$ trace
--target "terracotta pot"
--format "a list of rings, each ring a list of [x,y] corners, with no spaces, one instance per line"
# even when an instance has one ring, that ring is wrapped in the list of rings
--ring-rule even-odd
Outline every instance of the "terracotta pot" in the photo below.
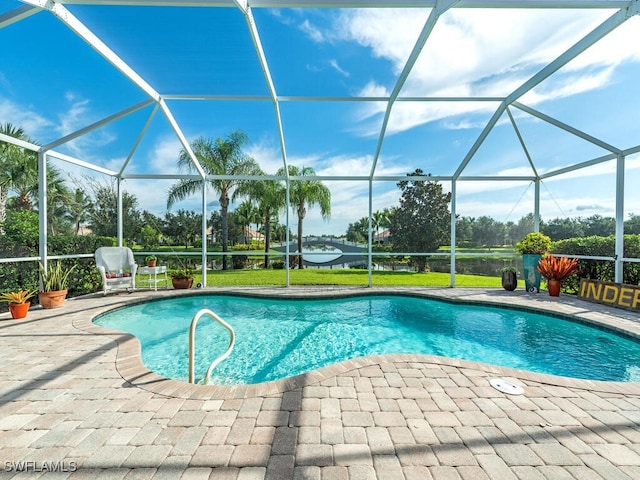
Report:
[[[189,289],[192,287],[194,279],[192,278],[172,278],[172,284],[174,289]]]
[[[561,281],[552,279],[548,280],[548,287],[549,295],[552,296],[559,296],[560,292],[561,285]]]
[[[9,304],[8,307],[10,311],[11,315],[13,319],[19,319],[26,318],[28,311],[30,307],[30,302],[26,302],[21,304]]]
[[[67,295],[67,290],[43,292],[42,290],[39,294],[39,298],[40,304],[42,308],[47,309],[58,308],[63,306]]]
[[[147,267],[156,267],[156,265],[157,261],[155,260],[151,261],[147,261],[146,264]]]

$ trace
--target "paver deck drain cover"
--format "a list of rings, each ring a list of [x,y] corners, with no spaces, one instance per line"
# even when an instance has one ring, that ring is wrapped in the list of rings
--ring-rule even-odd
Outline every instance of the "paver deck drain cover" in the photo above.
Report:
[[[520,386],[506,379],[502,378],[495,378],[490,380],[490,383],[492,387],[504,393],[514,395],[521,395],[524,393],[524,389]]]

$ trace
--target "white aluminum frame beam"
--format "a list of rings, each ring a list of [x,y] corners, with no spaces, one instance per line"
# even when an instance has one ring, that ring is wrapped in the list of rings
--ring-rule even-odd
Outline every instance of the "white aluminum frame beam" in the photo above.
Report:
[[[512,104],[576,57],[623,23],[633,15],[637,13],[638,8],[637,4],[632,9],[633,1],[622,8],[608,18],[550,63],[506,97],[503,104],[498,108],[454,174],[454,178],[458,178],[466,167],[497,122],[507,106]]]
[[[612,160],[618,157],[616,154],[610,154],[599,157],[583,162],[570,166],[562,168],[540,175],[540,179],[542,180],[572,172],[580,169],[585,168]]]
[[[143,127],[141,131],[137,137],[130,151],[121,168],[118,173],[118,177],[122,177],[135,152],[140,144],[159,108],[158,102],[156,103],[153,109]]]
[[[48,157],[56,158],[67,163],[73,164],[87,169],[111,176],[117,176],[117,172],[76,158],[62,153],[57,152],[53,150],[47,150]]]
[[[625,157],[621,154],[617,156],[616,171],[616,208],[615,251],[615,256],[614,281],[618,283],[623,283],[623,277],[624,240],[624,204],[625,182]]]
[[[284,137],[284,132],[278,98],[275,87],[260,37],[251,9],[248,5],[246,0],[234,0],[234,2],[243,13],[249,32],[253,42],[255,51],[261,66],[266,83],[270,94],[270,98],[273,104],[281,151],[284,170],[288,173],[288,160],[286,150],[286,145]]]
[[[47,144],[42,147],[45,150],[50,150],[54,148],[93,131],[103,126],[126,116],[148,106],[154,102],[151,100],[146,100],[126,109],[104,118],[94,123]]]
[[[511,105],[517,108],[548,123],[568,132],[601,148],[615,154],[621,154],[622,150],[584,132],[556,119],[537,110],[520,103],[521,102],[513,102]]]
[[[506,109],[507,104],[503,101],[498,107],[483,130],[470,149],[463,160],[454,173],[453,178],[455,181],[459,178],[466,167],[498,121]]]
[[[384,141],[389,120],[394,103],[419,57],[421,52],[424,47],[440,16],[460,0],[437,0],[436,5],[431,11],[425,23],[403,68],[393,89],[386,107],[371,167],[370,176],[374,176],[382,147]]]
[[[511,122],[513,128],[520,143],[528,162],[531,167],[534,174],[537,179],[538,173],[534,163],[531,157],[525,142],[523,138],[511,111],[509,107],[507,107],[506,111],[508,115]]]
[[[592,46],[627,20],[632,16],[630,9],[624,8],[619,10],[586,35],[540,71],[523,84],[506,98],[506,103],[511,104],[534,88],[586,50]]]
[[[370,181],[369,229],[371,241],[371,193],[373,181],[394,181],[407,179],[405,175],[375,177],[375,171],[394,102],[481,101],[501,102],[492,117],[452,176],[414,177],[414,179],[451,181],[454,193],[457,181],[534,181],[536,189],[535,213],[537,230],[538,224],[540,180],[552,177],[617,158],[616,254],[621,253],[621,240],[625,156],[640,152],[640,145],[622,150],[516,101],[632,16],[640,12],[639,0],[451,0],[57,0],[21,0],[25,5],[0,15],[0,29],[47,9],[151,98],[144,104],[157,103],[119,173],[49,150],[56,146],[83,135],[128,113],[134,107],[95,123],[42,147],[25,143],[24,147],[38,151],[40,171],[41,229],[41,251],[46,262],[46,158],[50,156],[117,177],[119,182],[126,178],[201,178],[205,180],[227,177],[206,175],[166,103],[165,99],[186,100],[271,100],[274,106],[285,172],[286,192],[288,201],[290,181],[307,178],[303,177],[289,177],[284,133],[279,106],[280,102],[296,101],[387,102],[386,110],[370,174],[366,176],[316,177],[320,180]],[[252,13],[252,8],[409,8],[432,9],[423,29],[389,97],[332,97],[278,96],[269,69]],[[181,95],[162,96],[69,11],[63,5],[173,6],[180,7],[209,7],[238,8],[244,14],[269,91],[269,96]],[[469,98],[465,97],[400,97],[399,95],[440,15],[451,8],[500,8],[511,9],[554,8],[583,9],[616,9],[615,13],[506,97]],[[612,153],[539,176],[510,110],[511,105]],[[162,109],[172,129],[191,158],[200,176],[166,175],[125,175],[125,171],[158,108]],[[525,176],[461,176],[464,170],[506,109],[509,118],[535,174],[531,177]],[[455,263],[455,218],[452,214],[452,270]],[[203,212],[206,211],[206,188],[203,181]],[[621,259],[616,264],[616,279],[621,273]],[[289,234],[289,208],[287,207],[287,241]],[[252,179],[270,179],[270,175]],[[6,140],[19,145],[19,140]],[[287,286],[289,280],[287,267]]]
[[[254,8],[433,8],[437,5],[435,0],[251,0],[245,3]],[[610,8],[608,9],[624,8],[633,2],[626,0],[486,0],[460,0],[459,8],[524,8],[537,9],[542,8],[597,9]],[[97,5],[155,6],[223,7],[233,7],[239,3],[235,0],[60,0],[66,4]]]
[[[40,12],[40,9],[30,5],[23,5],[5,13],[0,15],[0,29],[29,17]]]
[[[16,145],[29,150],[36,152],[40,150],[41,146],[20,139],[1,133],[0,134],[0,142],[5,142]]]
[[[244,14],[254,47],[262,68],[262,72],[271,96],[274,111],[276,118],[276,125],[278,129],[278,138],[280,141],[280,150],[282,153],[282,161],[285,172],[289,173],[289,164],[287,156],[287,148],[284,139],[284,129],[282,126],[282,116],[280,113],[280,105],[275,85],[271,76],[271,72],[267,58],[262,47],[262,42],[251,9],[246,4],[246,0],[244,0],[245,9]]]
[[[191,147],[189,143],[176,120],[175,119],[171,111],[168,107],[164,99],[160,98],[158,102],[166,118],[181,144],[191,159],[196,169],[201,177],[204,178],[206,174]]]
[[[160,105],[167,119],[184,148],[188,153],[194,165],[203,178],[205,174],[203,170],[179,126],[159,93],[87,27],[78,19],[61,3],[57,3],[53,0],[20,0],[33,6],[49,11],[61,21],[79,37],[95,50],[152,99]],[[50,148],[59,143],[54,142]]]
[[[20,0],[25,3],[48,11],[55,16],[76,34],[80,38],[95,50],[151,98],[156,101],[160,100],[160,95],[132,68],[114,52],[96,35],[69,11],[64,7],[63,2],[56,2],[52,0]]]
[[[53,150],[48,150],[47,155],[54,158],[92,170],[105,174],[113,176],[116,172],[76,158]],[[7,142],[37,153],[43,150],[43,147],[23,140],[0,133],[0,142]]]
[[[48,233],[47,222],[47,210],[48,206],[47,202],[48,198],[47,191],[47,154],[42,150],[38,150],[38,190],[39,202],[38,206],[39,224],[39,255],[45,271],[48,267],[47,250],[47,237]]]

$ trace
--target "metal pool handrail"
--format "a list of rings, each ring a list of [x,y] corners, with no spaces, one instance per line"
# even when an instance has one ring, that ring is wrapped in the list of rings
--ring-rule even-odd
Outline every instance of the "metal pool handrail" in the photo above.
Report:
[[[211,310],[207,309],[202,309],[196,313],[191,322],[189,334],[189,383],[195,383],[195,331],[198,320],[204,315],[208,315],[228,330],[230,334],[230,341],[226,352],[211,363],[203,380],[204,385],[208,383],[211,373],[213,369],[230,355],[235,343],[235,333],[232,327]]]

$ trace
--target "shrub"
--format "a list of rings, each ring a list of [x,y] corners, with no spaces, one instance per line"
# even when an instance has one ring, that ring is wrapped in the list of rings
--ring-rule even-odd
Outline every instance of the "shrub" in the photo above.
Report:
[[[524,237],[524,239],[516,244],[516,250],[523,254],[539,254],[541,255],[546,253],[550,250],[551,244],[551,238],[540,232],[531,232]]]
[[[615,236],[604,237],[590,236],[591,237],[574,238],[553,242],[551,251],[557,254],[613,257],[615,253]],[[609,260],[601,260],[579,259],[580,277],[584,278],[597,279],[603,281],[614,281],[615,273],[615,263]],[[640,235],[624,235],[624,248],[623,255],[627,258],[640,258]],[[640,263],[625,263],[623,267],[623,284],[639,285],[640,280]],[[573,276],[566,279],[563,283],[563,292],[576,293],[579,287],[579,277]]]
[[[80,258],[78,259],[64,259],[60,261],[64,269],[73,269],[69,276],[68,298],[94,292],[101,288],[102,282],[93,258]],[[92,236],[61,235],[48,237],[48,254],[54,255],[93,254],[98,247],[105,246],[114,246],[116,242],[114,237]],[[2,263],[0,270],[0,291],[13,291],[23,289],[39,289],[38,265],[36,261]],[[38,257],[38,244],[26,245],[20,240],[6,235],[0,237],[0,256],[5,258]]]
[[[233,269],[245,269],[248,263],[248,256],[246,255],[235,255],[232,257],[232,261]]]

